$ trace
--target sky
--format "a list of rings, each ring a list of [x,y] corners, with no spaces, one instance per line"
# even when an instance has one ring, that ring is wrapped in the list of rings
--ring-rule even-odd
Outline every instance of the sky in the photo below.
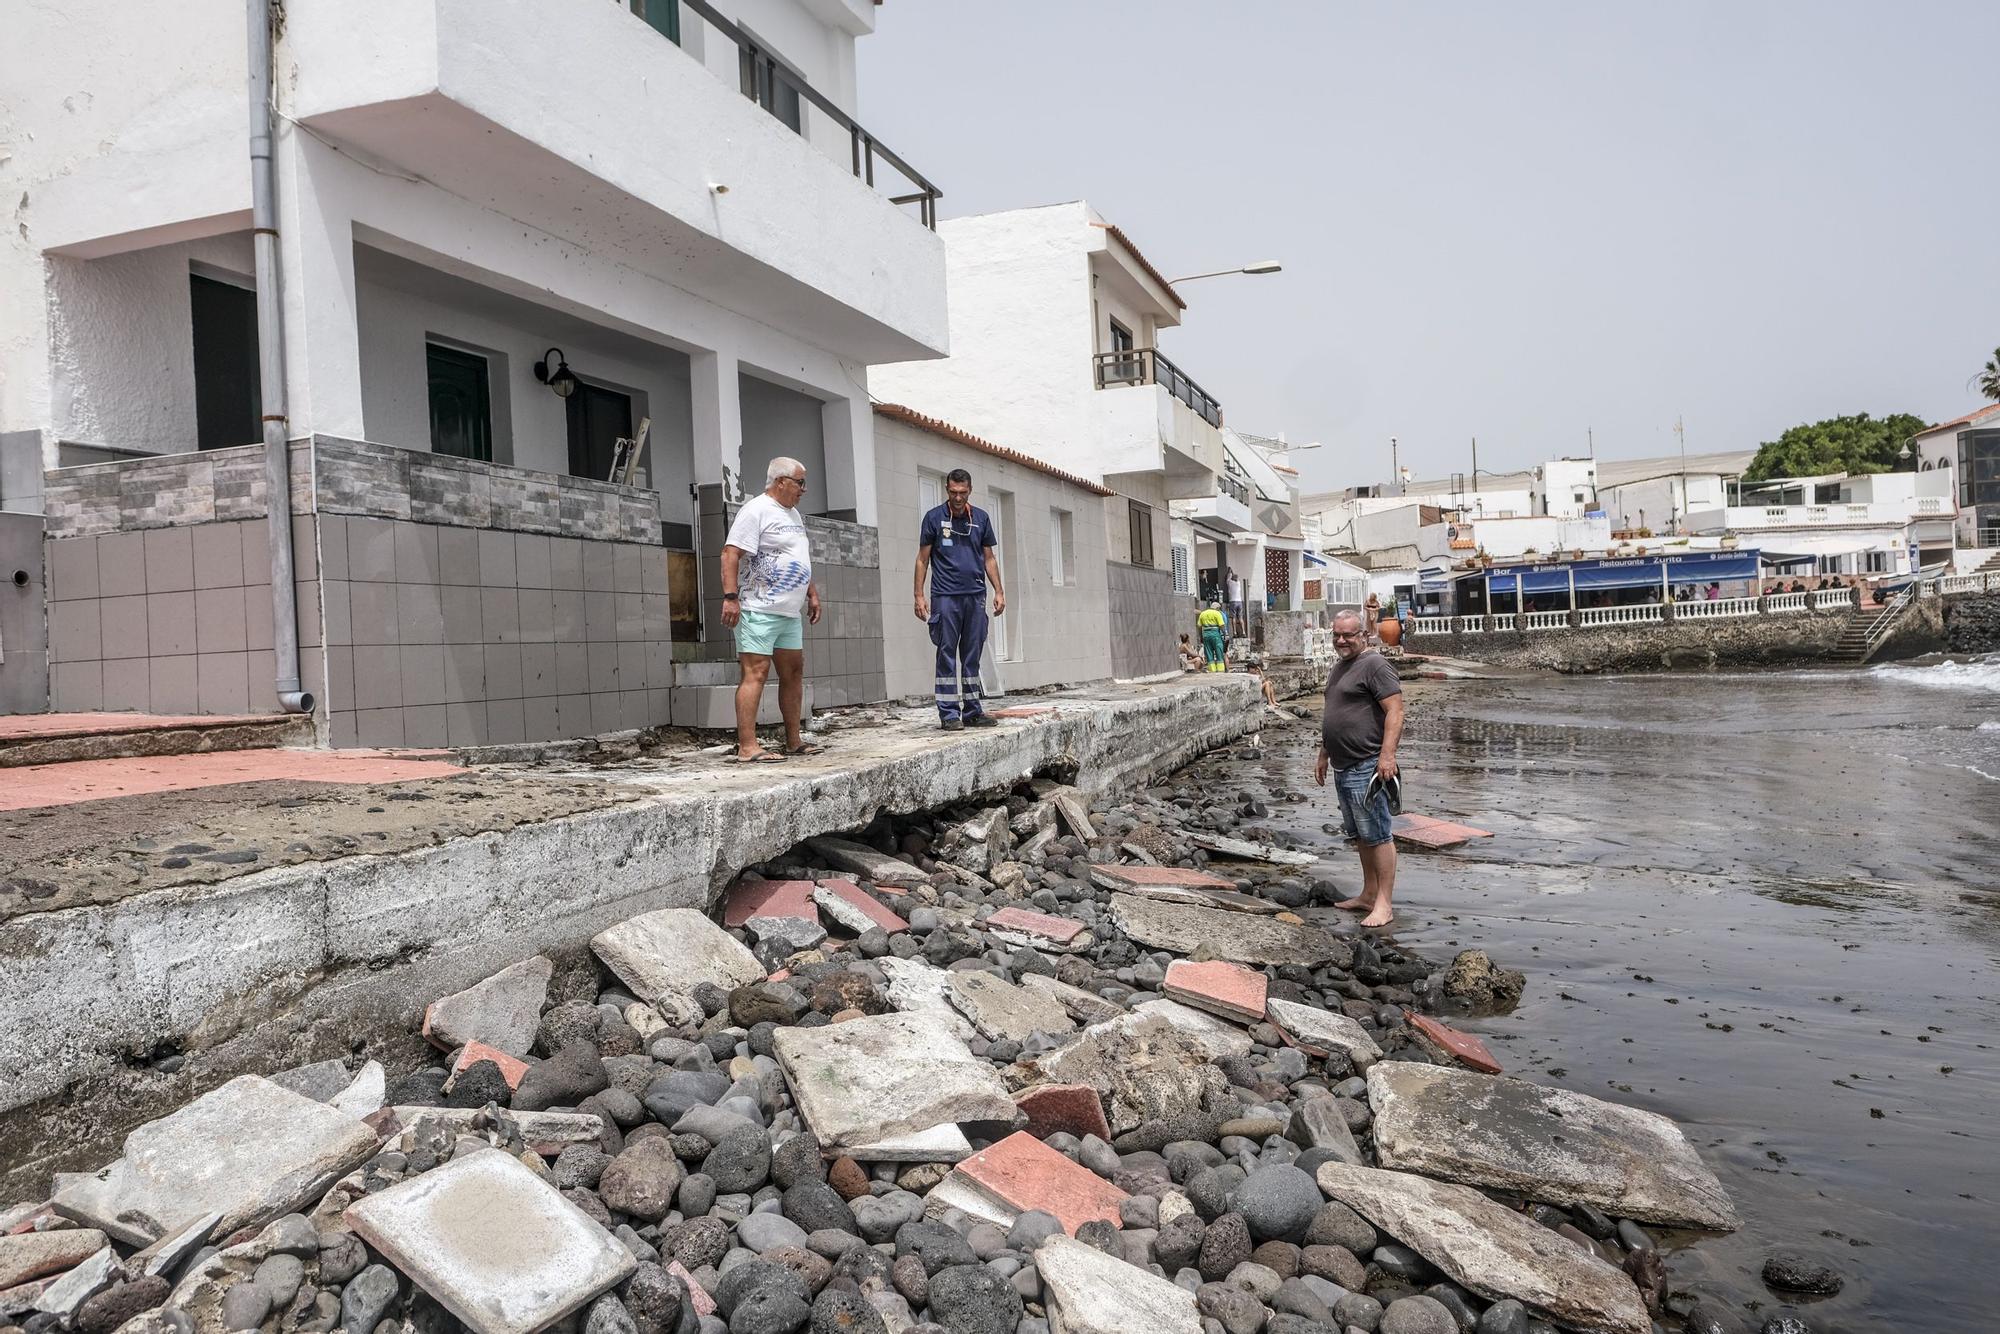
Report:
[[[1360,3],[1338,0],[887,0],[858,54],[861,122],[944,190],[944,218],[1085,198],[1171,277],[1277,258],[1284,272],[1191,282],[1183,327],[1163,333],[1160,348],[1221,401],[1231,427],[1323,446],[1296,456],[1309,491],[1388,479],[1391,436],[1417,478],[1469,471],[1474,437],[1481,470],[1517,468],[1556,456],[1672,454],[1679,417],[1689,453],[1752,447],[1798,422],[1857,412],[1949,419],[1979,404],[1970,380],[2000,341],[2000,155],[1995,152],[2000,5],[1987,0],[1799,0]]]

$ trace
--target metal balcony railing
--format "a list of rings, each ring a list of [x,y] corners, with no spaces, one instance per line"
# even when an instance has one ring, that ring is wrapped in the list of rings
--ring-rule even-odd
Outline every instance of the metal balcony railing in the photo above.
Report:
[[[1222,410],[1219,403],[1162,354],[1151,348],[1133,348],[1101,353],[1094,355],[1096,385],[1099,389],[1140,384],[1158,384],[1193,410],[1211,425],[1220,428],[1222,424]]]
[[[705,0],[678,0],[679,8],[698,16],[720,35],[735,44],[740,54],[744,94],[773,114],[783,117],[782,105],[801,98],[849,133],[853,173],[875,189],[877,161],[897,172],[912,189],[903,193],[889,193],[890,202],[898,205],[917,204],[920,219],[927,228],[936,230],[938,201],[942,192],[844,111]]]

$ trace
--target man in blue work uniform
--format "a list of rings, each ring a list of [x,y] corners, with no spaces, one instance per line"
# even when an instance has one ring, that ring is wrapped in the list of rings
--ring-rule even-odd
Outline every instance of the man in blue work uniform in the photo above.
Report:
[[[926,621],[936,652],[934,692],[943,730],[997,725],[981,707],[980,658],[985,644],[988,620],[982,597],[989,580],[993,591],[992,616],[1004,614],[1005,598],[996,552],[997,538],[988,514],[970,504],[971,476],[965,469],[955,469],[945,478],[947,501],[922,516],[915,570],[914,606],[917,618]]]

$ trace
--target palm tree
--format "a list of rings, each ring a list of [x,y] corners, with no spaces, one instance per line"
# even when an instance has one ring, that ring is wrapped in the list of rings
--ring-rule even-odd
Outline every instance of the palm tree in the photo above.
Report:
[[[1996,348],[1994,355],[1987,362],[1977,378],[1980,392],[1989,400],[2000,402],[2000,348]]]

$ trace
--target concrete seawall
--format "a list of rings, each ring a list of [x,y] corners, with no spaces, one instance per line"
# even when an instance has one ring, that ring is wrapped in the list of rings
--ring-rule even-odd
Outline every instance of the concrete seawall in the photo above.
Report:
[[[779,855],[806,837],[862,827],[880,812],[910,812],[1008,786],[1025,775],[1062,771],[1093,794],[1139,784],[1259,726],[1254,682],[1237,674],[1065,692],[1043,700],[1053,711],[990,730],[941,735],[928,712],[841,733],[827,755],[780,766],[728,766],[704,755],[537,776],[603,782],[615,805],[391,855],[341,857],[136,895],[115,902],[18,916],[0,925],[0,1167],[0,1198],[26,1197],[53,1168],[97,1165],[128,1129],[241,1072],[266,1072],[364,1047],[393,1068],[416,1063],[422,1041],[412,1036],[427,1002],[538,951],[577,966],[593,933],[642,910],[707,904],[740,869]]]

